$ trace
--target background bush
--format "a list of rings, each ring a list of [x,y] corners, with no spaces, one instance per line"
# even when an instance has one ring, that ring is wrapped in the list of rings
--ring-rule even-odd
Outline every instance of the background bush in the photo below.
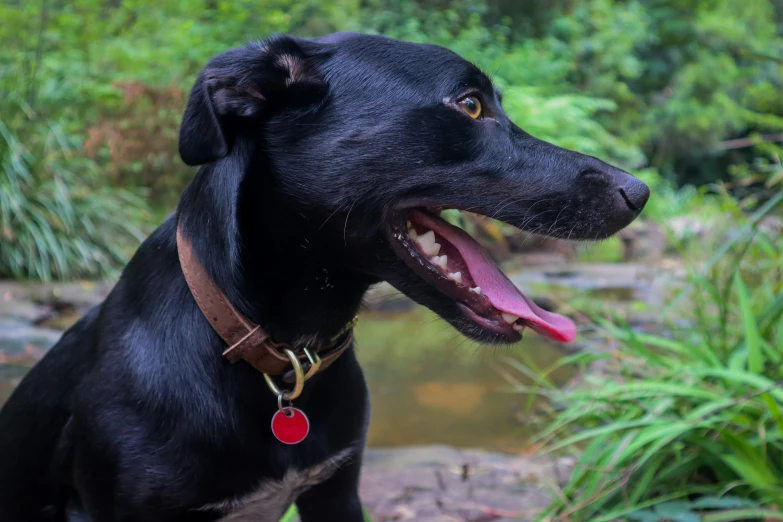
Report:
[[[619,318],[602,322],[605,347],[596,355],[581,354],[571,359],[587,362],[603,361],[603,372],[587,372],[581,385],[559,390],[549,383],[546,372],[522,366],[518,368],[536,379],[534,388],[518,386],[517,391],[549,397],[552,415],[539,440],[550,453],[566,449],[579,455],[575,473],[542,518],[552,521],[684,521],[783,520],[783,286],[783,248],[779,231],[765,232],[756,223],[783,200],[782,190],[750,219],[743,219],[739,227],[714,236],[722,239],[702,250],[716,253],[701,264],[694,264],[685,287],[670,305],[670,323],[665,335],[645,333],[624,326]]]
[[[2,151],[4,166],[24,157],[29,177],[3,170],[3,188],[21,181],[29,186],[15,198],[50,192],[56,171],[66,172],[92,193],[105,214],[108,230],[94,234],[115,235],[131,244],[139,230],[147,230],[171,210],[192,173],[176,155],[177,126],[191,82],[208,58],[226,49],[279,31],[309,36],[340,30],[356,30],[445,45],[482,66],[506,92],[505,103],[510,116],[532,134],[634,169],[645,167],[652,182],[669,187],[725,181],[734,193],[764,200],[783,177],[780,159],[783,125],[783,37],[783,1],[736,2],[732,0],[583,0],[495,0],[255,0],[195,0],[156,2],[149,0],[43,0],[39,2],[8,1],[0,5],[0,119],[8,130]],[[43,243],[34,248],[23,219],[5,219],[6,235],[16,238],[12,252],[6,239],[0,259],[0,274],[40,278],[98,275],[122,257],[122,250],[100,248],[74,256],[75,249],[62,244],[58,255],[53,246],[29,268],[18,252],[43,251]],[[143,194],[153,212],[123,202],[132,194]],[[38,215],[55,230],[58,219],[52,213]],[[125,231],[110,224],[131,222]],[[49,139],[58,136],[56,149]]]
[[[18,104],[19,112],[9,120],[0,120],[0,268],[0,278],[7,277],[47,280],[54,278],[69,279],[101,274],[110,275],[127,257],[144,237],[141,224],[150,220],[147,203],[131,190],[113,186],[99,180],[97,163],[84,156],[78,142],[56,122],[46,121],[22,100],[11,100]]]

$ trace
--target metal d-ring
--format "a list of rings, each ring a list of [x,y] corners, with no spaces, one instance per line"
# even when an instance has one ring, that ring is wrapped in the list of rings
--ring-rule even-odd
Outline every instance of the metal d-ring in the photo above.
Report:
[[[282,390],[277,386],[272,378],[269,374],[264,373],[264,378],[268,386],[273,393],[279,397],[280,401],[285,400],[291,401],[297,398],[302,392],[305,380],[305,374],[301,363],[295,353],[289,349],[284,349],[283,351],[289,359],[292,365],[295,375],[295,382],[293,390]],[[320,366],[320,358],[318,362]]]
[[[305,380],[307,380],[317,373],[320,368],[322,361],[320,357],[317,353],[313,353],[307,348],[303,348],[303,351],[310,363],[310,366],[304,377]]]
[[[292,404],[289,400],[289,406],[284,408],[283,404],[283,400],[284,400],[283,396],[284,392],[281,391],[277,396],[278,406],[279,411],[285,416],[291,418],[292,414],[291,408]]]

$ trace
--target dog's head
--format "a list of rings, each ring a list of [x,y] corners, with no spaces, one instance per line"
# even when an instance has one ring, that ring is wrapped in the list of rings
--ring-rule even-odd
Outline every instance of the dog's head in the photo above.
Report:
[[[274,241],[294,264],[295,258],[312,256],[312,261],[345,268],[365,277],[386,280],[417,301],[429,307],[465,334],[488,343],[516,341],[525,326],[558,341],[570,341],[575,336],[575,325],[567,318],[542,310],[517,289],[469,234],[439,218],[437,209],[452,208],[490,216],[527,231],[560,238],[590,240],[609,237],[638,217],[649,196],[648,188],[636,178],[597,159],[538,140],[510,121],[503,111],[500,93],[477,67],[444,48],[358,34],[342,33],[312,40],[281,37],[222,54],[207,65],[193,88],[181,129],[180,152],[185,163],[196,165],[230,161],[244,169],[240,198],[251,213],[273,208],[277,222],[255,228],[265,235],[279,231]],[[270,237],[254,238],[269,244]]]

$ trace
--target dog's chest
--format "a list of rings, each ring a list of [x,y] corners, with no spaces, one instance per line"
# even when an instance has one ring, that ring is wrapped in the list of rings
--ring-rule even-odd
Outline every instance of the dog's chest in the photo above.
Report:
[[[336,471],[351,459],[353,452],[353,448],[348,448],[321,463],[306,469],[289,469],[280,480],[263,480],[254,492],[244,496],[225,500],[221,502],[209,504],[201,507],[199,511],[219,511],[225,514],[219,521],[234,522],[248,521],[257,522],[278,522],[282,516],[286,508],[295,501],[297,497],[310,488],[329,479]]]

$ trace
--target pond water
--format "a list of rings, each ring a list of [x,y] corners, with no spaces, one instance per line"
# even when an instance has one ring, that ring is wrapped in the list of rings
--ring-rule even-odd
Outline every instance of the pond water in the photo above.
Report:
[[[526,350],[541,368],[553,364],[562,352],[558,346],[532,334],[516,346],[508,348],[482,347],[462,336],[428,310],[417,306],[402,313],[364,313],[356,330],[357,352],[370,388],[373,412],[369,438],[369,445],[385,447],[405,445],[442,443],[460,447],[480,447],[513,451],[524,448],[526,429],[522,421],[523,398],[507,393],[509,386],[497,370],[505,356],[517,357]],[[4,401],[24,374],[56,340],[56,332],[46,332],[0,320],[0,355],[0,404]],[[568,371],[558,371],[552,377],[561,382],[569,377]]]
[[[524,423],[525,397],[508,393],[509,385],[499,372],[498,367],[509,369],[504,356],[518,358],[525,351],[540,369],[550,366],[564,353],[559,346],[531,333],[518,345],[507,348],[480,346],[462,336],[432,313],[421,307],[395,315],[364,314],[357,328],[357,352],[371,390],[372,416],[368,444],[383,447],[417,444],[446,444],[459,447],[479,447],[516,452],[525,448],[528,432]],[[555,381],[562,383],[574,373],[562,368],[551,376]]]
[[[465,338],[431,312],[404,299],[393,298],[390,304],[362,314],[356,333],[358,355],[370,387],[373,411],[368,445],[379,447],[427,444],[446,444],[458,447],[475,447],[518,453],[527,449],[532,428],[526,407],[527,396],[508,392],[511,386],[498,369],[510,372],[523,383],[528,382],[522,374],[511,369],[506,358],[527,360],[539,368],[551,367],[564,353],[566,348],[526,331],[523,341],[512,347],[493,347],[481,346]],[[616,309],[634,302],[653,284],[639,284],[639,275],[631,270],[614,267],[601,269],[579,267],[566,270],[520,272],[512,279],[521,286],[580,310],[596,310],[597,303],[609,304]],[[24,374],[59,337],[59,330],[74,320],[75,316],[65,317],[65,321],[48,322],[53,328],[32,327],[30,317],[14,317],[15,310],[31,304],[23,299],[18,303],[8,303],[0,309],[0,404],[4,401]],[[553,372],[550,377],[557,384],[562,384],[574,376],[575,369],[566,367]]]

